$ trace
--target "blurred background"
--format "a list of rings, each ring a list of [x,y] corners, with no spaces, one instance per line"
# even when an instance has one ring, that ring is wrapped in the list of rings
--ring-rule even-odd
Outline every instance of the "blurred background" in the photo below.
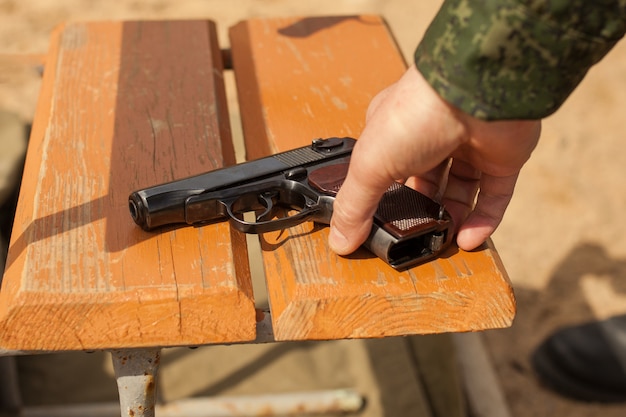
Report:
[[[549,334],[559,326],[626,313],[626,197],[623,177],[626,164],[624,117],[626,110],[626,43],[621,42],[588,76],[559,112],[545,121],[541,141],[533,156],[522,172],[515,195],[504,220],[494,236],[494,241],[512,280],[518,303],[517,319],[510,329],[487,331],[483,336],[513,416],[624,416],[626,406],[605,406],[577,403],[562,398],[542,388],[529,365],[528,355]],[[24,134],[35,112],[40,80],[40,63],[47,50],[49,34],[61,22],[83,20],[140,19],[211,19],[217,23],[222,47],[228,47],[227,28],[240,20],[252,17],[378,13],[385,17],[408,63],[415,48],[442,1],[372,0],[320,0],[313,2],[278,0],[173,0],[100,2],[92,0],[0,0],[0,159],[24,150]],[[19,358],[21,387],[25,401],[30,404],[60,401],[63,390],[58,384],[60,380],[105,379],[107,385],[76,384],[69,389],[83,400],[115,400],[115,387],[110,384],[112,374],[107,357],[78,354]],[[164,359],[162,376],[176,381],[166,395],[175,398],[199,392],[207,394],[221,393],[240,382],[232,374],[186,389],[181,381],[203,363],[212,379],[221,372],[210,361],[219,357],[223,348],[212,348],[208,358],[202,359],[196,351],[173,351]],[[329,351],[341,341],[325,345],[297,346],[298,352],[313,351],[317,360],[299,359],[314,370],[343,360]],[[279,353],[294,346],[251,353],[277,366],[277,375],[282,375]],[[355,364],[367,360],[367,349],[379,348],[391,355],[395,351],[393,345],[355,349],[362,354],[353,358]],[[374,378],[369,383],[384,384],[382,373],[363,374],[355,371],[356,379]],[[329,385],[341,385],[341,376],[329,380]],[[228,359],[236,364],[239,352]]]

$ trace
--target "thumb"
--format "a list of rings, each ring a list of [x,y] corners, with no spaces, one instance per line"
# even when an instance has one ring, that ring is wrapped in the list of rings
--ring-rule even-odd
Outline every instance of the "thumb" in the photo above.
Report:
[[[334,252],[340,255],[346,255],[354,252],[367,238],[372,228],[372,219],[381,198],[392,182],[376,174],[376,170],[368,169],[366,161],[359,158],[358,141],[352,156],[347,176],[333,203],[333,213],[330,225],[329,245]]]

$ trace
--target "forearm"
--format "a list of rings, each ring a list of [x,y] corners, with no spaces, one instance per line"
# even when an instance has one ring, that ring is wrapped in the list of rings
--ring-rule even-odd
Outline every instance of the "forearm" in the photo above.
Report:
[[[556,111],[586,74],[589,68],[600,60],[626,32],[626,0],[564,0],[551,2],[535,0],[447,0],[429,28],[415,54],[416,66],[431,85],[445,100],[469,114],[487,120],[518,119],[540,119]]]

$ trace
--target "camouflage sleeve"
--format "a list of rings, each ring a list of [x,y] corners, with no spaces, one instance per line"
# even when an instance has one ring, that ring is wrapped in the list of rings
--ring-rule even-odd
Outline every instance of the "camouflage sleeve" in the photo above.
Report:
[[[540,119],[556,111],[583,78],[591,66],[598,62],[624,34],[626,27],[626,0],[446,0],[431,24],[415,53],[415,62],[419,71],[443,98],[463,111],[485,120],[522,119]]]

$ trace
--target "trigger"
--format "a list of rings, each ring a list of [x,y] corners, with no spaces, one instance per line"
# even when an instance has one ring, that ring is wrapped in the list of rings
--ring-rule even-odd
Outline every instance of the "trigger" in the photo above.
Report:
[[[257,222],[267,221],[270,220],[273,214],[274,205],[273,202],[274,198],[277,196],[277,192],[273,191],[269,191],[263,193],[259,195],[259,199],[262,204],[266,209],[262,213],[257,216],[256,221]]]

